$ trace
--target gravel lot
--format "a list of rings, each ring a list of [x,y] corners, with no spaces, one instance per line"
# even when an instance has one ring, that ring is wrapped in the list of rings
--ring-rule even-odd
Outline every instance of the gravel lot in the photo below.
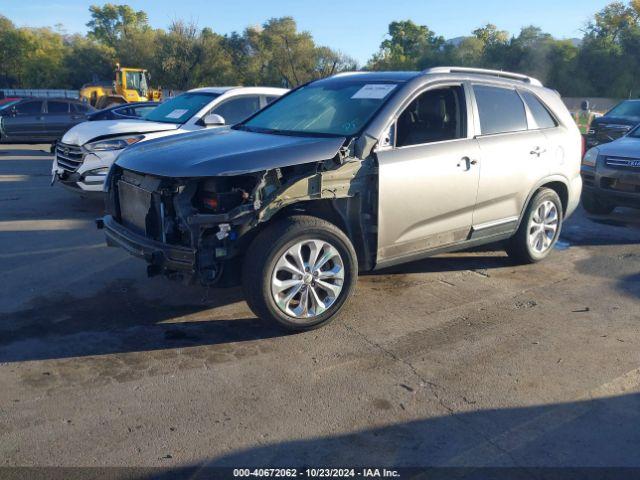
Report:
[[[360,278],[356,296],[340,320],[323,329],[303,334],[286,334],[260,322],[250,312],[237,289],[217,290],[183,286],[161,278],[146,279],[145,263],[107,246],[92,220],[101,214],[101,203],[81,198],[49,183],[50,156],[35,146],[0,146],[0,460],[4,466],[176,466],[197,464],[241,466],[345,465],[550,466],[640,466],[640,217],[637,210],[621,210],[595,223],[580,210],[566,223],[559,248],[541,265],[514,266],[498,248],[441,256]]]

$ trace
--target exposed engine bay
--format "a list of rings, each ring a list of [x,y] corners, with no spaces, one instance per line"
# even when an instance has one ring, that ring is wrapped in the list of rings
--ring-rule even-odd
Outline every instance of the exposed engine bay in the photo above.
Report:
[[[190,282],[197,281],[207,285],[231,285],[237,283],[239,279],[238,266],[247,247],[266,222],[291,210],[311,213],[329,219],[342,227],[353,241],[364,269],[372,268],[376,247],[375,228],[370,227],[377,208],[377,188],[376,168],[371,158],[364,161],[350,158],[343,149],[334,159],[237,175],[191,178],[172,178],[142,174],[115,165],[108,179],[107,220],[116,230],[120,226],[133,234],[150,241],[149,251],[141,252],[129,247],[130,253],[143,257],[149,262],[148,275],[163,274]],[[122,246],[123,241],[107,228],[107,240],[109,244]]]

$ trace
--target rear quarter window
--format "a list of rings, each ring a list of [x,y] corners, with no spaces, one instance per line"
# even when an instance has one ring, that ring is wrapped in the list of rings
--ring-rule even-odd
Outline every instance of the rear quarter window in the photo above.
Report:
[[[558,126],[555,120],[548,110],[535,95],[527,91],[520,91],[520,92],[532,115],[533,116],[538,128],[542,129],[547,128],[552,128]]]
[[[72,105],[75,111],[81,113],[85,113],[89,111],[89,109],[86,105],[78,103],[73,103]]]
[[[524,105],[519,95],[515,90],[498,87],[479,85],[474,85],[473,88],[479,113],[482,135],[514,132],[527,130],[527,123]]]

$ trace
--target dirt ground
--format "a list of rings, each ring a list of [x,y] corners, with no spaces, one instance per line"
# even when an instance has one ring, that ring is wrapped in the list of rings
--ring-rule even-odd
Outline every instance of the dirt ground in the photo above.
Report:
[[[0,460],[4,466],[150,466],[213,465],[234,466],[367,465],[426,466],[640,466],[640,212],[620,209],[607,218],[589,219],[580,209],[565,225],[560,243],[548,260],[538,265],[515,266],[498,247],[440,256],[360,278],[356,295],[341,318],[325,328],[304,334],[286,334],[254,318],[237,289],[218,290],[184,286],[161,278],[146,279],[145,263],[107,246],[92,220],[101,214],[101,204],[48,184],[51,156],[35,147],[1,146],[0,155]]]

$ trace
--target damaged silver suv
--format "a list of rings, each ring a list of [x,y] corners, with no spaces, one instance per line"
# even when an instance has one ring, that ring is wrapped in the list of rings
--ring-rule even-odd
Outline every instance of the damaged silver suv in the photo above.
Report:
[[[106,181],[108,214],[97,224],[105,229],[107,244],[121,247],[149,262],[148,275],[163,274],[211,285],[242,283],[249,306],[258,316],[297,330],[311,329],[327,323],[338,313],[354,290],[359,271],[379,269],[442,252],[503,240],[510,255],[522,262],[535,262],[547,257],[559,235],[563,220],[575,210],[580,197],[581,135],[557,93],[542,86],[539,81],[522,75],[475,69],[441,67],[421,72],[362,72],[341,74],[298,87],[240,124],[222,130],[198,132],[148,141],[129,148],[119,156]]]

